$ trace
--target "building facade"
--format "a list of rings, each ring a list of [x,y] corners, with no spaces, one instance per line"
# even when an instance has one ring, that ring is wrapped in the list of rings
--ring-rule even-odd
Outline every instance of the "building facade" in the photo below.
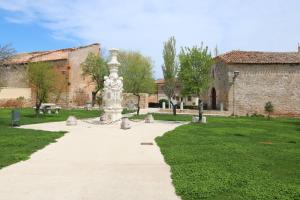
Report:
[[[274,105],[274,115],[281,116],[300,116],[300,47],[298,52],[267,52],[245,51],[234,51],[220,55],[214,58],[215,63],[212,69],[212,84],[208,91],[202,97],[206,109],[219,110],[226,110],[236,115],[266,114],[264,108],[266,103],[269,101]],[[157,99],[166,98],[163,94],[163,81],[161,80],[157,84],[158,90]],[[197,105],[197,99],[193,97],[188,97],[182,98],[178,95],[182,99],[184,103],[189,104]],[[180,94],[180,90],[176,93]]]
[[[6,99],[14,97],[15,99],[23,95],[20,94],[12,94],[12,91],[18,90],[27,91],[29,87],[26,78],[26,67],[28,63],[35,62],[47,62],[51,64],[55,69],[61,73],[65,79],[65,87],[62,92],[59,99],[56,103],[64,107],[70,107],[78,105],[78,100],[77,96],[83,97],[87,100],[92,98],[92,93],[95,87],[89,77],[82,76],[81,63],[83,63],[87,57],[89,53],[93,53],[99,56],[100,50],[100,44],[97,43],[89,45],[75,48],[58,49],[60,50],[42,51],[18,54],[15,56],[13,58],[5,68],[3,68],[0,74],[2,81],[3,79],[5,88],[1,89],[7,93],[2,92],[1,101],[5,101]],[[53,102],[54,98],[49,100]],[[11,95],[5,96],[6,93]],[[33,94],[31,91],[31,98]],[[28,95],[25,97],[28,98]]]

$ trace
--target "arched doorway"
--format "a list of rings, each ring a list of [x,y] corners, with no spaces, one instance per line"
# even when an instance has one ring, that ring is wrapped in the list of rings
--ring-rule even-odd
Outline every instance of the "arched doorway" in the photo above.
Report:
[[[213,110],[216,110],[217,109],[216,100],[216,91],[214,87],[211,89],[211,105]]]

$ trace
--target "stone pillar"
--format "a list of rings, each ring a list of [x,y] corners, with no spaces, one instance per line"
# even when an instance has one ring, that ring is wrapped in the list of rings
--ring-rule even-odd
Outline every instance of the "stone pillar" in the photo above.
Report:
[[[181,102],[180,105],[180,110],[182,111],[184,109],[183,106],[183,102]]]
[[[221,102],[220,105],[220,111],[224,111],[223,104],[223,102]]]
[[[198,105],[199,98],[197,97],[195,102],[195,106],[199,106]]]
[[[165,102],[162,102],[162,109],[166,109],[166,105]]]

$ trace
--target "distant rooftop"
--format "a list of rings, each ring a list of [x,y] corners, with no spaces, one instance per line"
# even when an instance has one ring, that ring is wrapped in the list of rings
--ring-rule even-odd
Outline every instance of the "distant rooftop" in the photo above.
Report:
[[[100,46],[100,44],[96,43],[88,45],[74,48],[69,48],[54,50],[44,51],[40,51],[25,53],[16,54],[10,61],[10,63],[19,64],[32,62],[51,61],[60,60],[64,60],[68,59],[68,56],[69,52],[75,51],[75,50],[88,47],[91,46],[97,45]]]
[[[225,63],[232,64],[300,64],[300,52],[269,52],[249,51],[232,51],[218,56],[214,59],[224,61]]]

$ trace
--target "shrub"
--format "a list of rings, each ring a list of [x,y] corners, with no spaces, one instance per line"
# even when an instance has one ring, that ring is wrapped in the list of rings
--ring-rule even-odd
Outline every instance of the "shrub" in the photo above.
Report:
[[[122,114],[127,114],[137,112],[135,111],[137,110],[133,109],[124,108],[122,112]]]
[[[268,114],[268,118],[270,119],[271,112],[272,114],[274,111],[274,107],[270,101],[266,103],[265,106],[265,112],[269,113]]]
[[[1,103],[0,107],[9,108],[22,108],[24,106],[25,102],[25,98],[23,97],[19,97],[16,99],[10,99]]]

